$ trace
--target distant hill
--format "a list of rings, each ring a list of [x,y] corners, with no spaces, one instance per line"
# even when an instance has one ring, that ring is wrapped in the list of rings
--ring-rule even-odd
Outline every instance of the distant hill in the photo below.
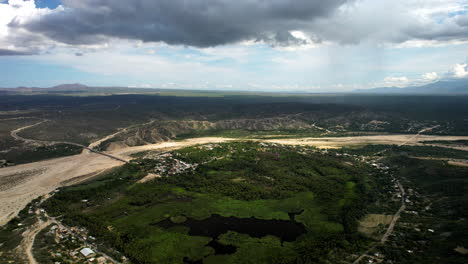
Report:
[[[33,93],[33,94],[38,93],[107,93],[105,94],[112,93],[156,93],[160,90],[158,89],[130,88],[126,87],[92,87],[82,84],[76,83],[74,84],[63,84],[47,88],[31,87],[2,88],[0,88],[0,93],[26,94]]]
[[[73,84],[63,84],[47,88],[31,87],[0,88],[0,94],[36,94],[40,93],[55,94],[86,94],[125,94],[129,93],[144,94],[153,94],[170,93],[171,95],[175,93],[186,93],[190,94],[194,93],[203,95],[209,93],[255,94],[281,94],[286,95],[293,94],[297,96],[298,92],[293,92],[287,91],[278,93],[276,92],[254,92],[236,91],[196,90],[184,90],[186,89],[177,90],[153,88],[139,88],[117,87],[92,87],[78,83]],[[399,87],[383,87],[367,89],[360,89],[352,91],[353,94],[415,94],[422,95],[426,94],[430,95],[433,94],[437,95],[448,94],[468,94],[468,78],[463,79],[452,79],[442,80],[422,86],[414,86],[401,88]],[[325,90],[323,93],[327,93]]]
[[[468,94],[468,77],[463,79],[453,79],[443,80],[432,83],[426,85],[418,86],[413,86],[401,88],[399,87],[382,87],[370,89],[359,89],[352,92],[352,93],[383,94]]]
[[[47,88],[45,89],[56,91],[84,91],[89,90],[90,87],[87,86],[82,84],[76,83],[74,84],[63,84],[51,87],[52,88]]]
[[[65,84],[54,86],[49,88],[29,87],[22,87],[24,86],[13,88],[1,88],[0,91],[14,92],[23,93],[38,92],[59,91],[85,91],[90,89],[91,88],[87,86],[82,84],[77,83],[75,84]]]

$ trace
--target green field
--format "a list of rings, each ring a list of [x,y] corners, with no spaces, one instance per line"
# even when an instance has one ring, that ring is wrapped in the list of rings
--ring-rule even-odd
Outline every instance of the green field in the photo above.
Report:
[[[317,153],[312,149],[286,148],[263,144],[238,142],[234,143],[214,145],[210,151],[196,146],[173,152],[173,158],[192,164],[198,164],[197,169],[163,177],[141,184],[135,182],[159,164],[154,160],[139,158],[136,164],[129,164],[102,178],[83,184],[63,189],[45,203],[46,210],[53,215],[62,215],[64,222],[70,225],[85,226],[100,239],[116,248],[136,263],[183,263],[184,258],[189,261],[204,261],[204,263],[263,263],[317,263],[324,259],[329,259],[332,252],[337,257],[365,242],[356,232],[357,220],[363,215],[365,205],[370,201],[363,199],[370,191],[364,171],[371,169],[359,164],[351,167],[335,157]],[[274,221],[292,221],[287,213],[297,213],[294,223],[304,226],[305,232],[294,241],[286,242],[275,236],[253,237],[246,233],[226,232],[218,237],[194,236],[189,234],[189,227],[182,225],[188,219],[204,220],[215,214],[224,217],[235,217],[239,219],[254,219]],[[231,245],[237,248],[234,254],[216,254],[213,248],[207,245],[213,239],[224,245]],[[168,219],[177,225],[165,229],[157,224]],[[303,254],[310,251],[314,254]],[[83,203],[83,198],[89,202]]]

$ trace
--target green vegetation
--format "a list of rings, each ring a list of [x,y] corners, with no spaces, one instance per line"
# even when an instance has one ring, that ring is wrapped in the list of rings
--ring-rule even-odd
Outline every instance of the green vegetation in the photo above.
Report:
[[[128,164],[108,175],[87,183],[62,189],[43,204],[50,215],[61,215],[65,223],[74,226],[83,226],[104,243],[110,244],[136,263],[182,263],[184,258],[194,261],[204,259],[204,263],[214,263],[222,259],[227,263],[318,263],[333,256],[338,257],[365,244],[365,240],[356,234],[357,221],[364,213],[364,208],[371,198],[366,172],[371,169],[363,165],[350,166],[335,157],[317,153],[313,150],[253,143],[239,142],[235,143],[190,147],[174,152],[172,158],[191,164],[198,164],[196,169],[162,177],[143,184],[135,183],[159,164],[155,161],[142,158],[135,164]],[[292,212],[298,213],[294,219],[305,227],[305,233],[292,242],[281,242],[278,237],[270,236],[255,239],[248,234],[228,232],[217,238],[190,235],[188,227],[176,224],[186,222],[187,218],[203,220],[215,214],[242,219],[289,220]],[[228,255],[216,255],[213,248],[207,244],[215,238],[222,244],[237,247],[236,253]],[[159,227],[158,223],[167,219],[177,225],[170,228]],[[312,251],[313,255],[305,255],[300,252]]]
[[[73,155],[81,153],[82,148],[78,146],[66,144],[54,144],[56,145],[46,146],[34,147],[26,151],[24,150],[14,150],[4,153],[0,153],[0,159],[4,159],[11,162],[15,164],[20,164],[33,162],[48,159],[56,158],[60,157]]]
[[[7,116],[3,116],[4,118],[2,121],[1,114],[0,115],[0,150],[7,150],[18,145],[18,141],[15,140],[10,134],[11,131],[28,125],[34,124],[38,120],[31,118],[22,118],[18,119],[14,117]],[[0,153],[1,156],[3,154],[1,153]],[[0,155],[0,159],[2,159],[1,157]]]
[[[415,210],[419,215],[403,212],[401,219],[404,225],[397,225],[396,233],[381,251],[394,263],[464,263],[452,248],[466,245],[466,175],[466,168],[452,167],[443,162],[412,160],[412,156],[467,159],[467,151],[428,146],[402,146],[374,145],[321,152],[312,148],[279,146],[254,143],[238,142],[192,147],[173,152],[161,177],[142,184],[137,181],[165,164],[152,153],[135,154],[136,161],[99,178],[79,185],[63,188],[44,203],[45,209],[68,225],[86,227],[111,256],[120,256],[116,249],[136,263],[180,263],[184,262],[225,263],[332,263],[354,260],[349,256],[368,246],[370,241],[357,233],[357,220],[366,214],[394,214],[401,204],[394,198],[395,188],[390,176],[394,174],[404,185],[420,192],[421,196],[411,195],[407,210]],[[108,94],[104,90],[97,93],[84,93],[20,95],[4,95],[0,107],[0,158],[16,163],[23,163],[79,153],[82,149],[67,145],[33,148],[13,139],[10,134],[11,130],[45,119],[49,121],[21,132],[22,137],[48,141],[65,141],[87,144],[123,128],[130,129],[101,144],[102,149],[112,142],[124,141],[128,146],[201,136],[219,136],[237,138],[284,138],[359,135],[369,133],[416,133],[424,128],[440,125],[428,133],[440,135],[467,135],[468,100],[466,96],[364,96],[267,94],[172,91],[160,90],[156,93],[103,96]],[[227,218],[234,217],[245,222],[249,219],[279,224],[286,222],[299,225],[306,230],[292,241],[284,241],[278,236],[255,236],[252,230],[235,231],[229,230],[215,237],[192,235],[191,221],[212,220],[214,215]],[[0,230],[2,261],[18,244],[21,233],[31,220],[24,214]],[[360,162],[359,158],[343,154],[371,156],[384,150],[379,156],[392,168],[384,172]],[[37,254],[42,262],[48,256],[39,252],[48,244],[42,232]],[[237,248],[234,253],[218,254],[217,247]],[[448,142],[427,142],[429,144],[466,145],[466,141]],[[184,163],[190,165],[188,169],[178,170]],[[413,256],[405,250],[419,249]],[[432,227],[437,232],[422,232]],[[160,223],[171,223],[167,229]],[[328,134],[318,126],[333,132]]]
[[[28,213],[30,206],[38,201],[38,198],[30,203],[22,210],[18,214],[18,216],[9,221],[6,225],[0,227],[0,263],[22,263],[24,260],[19,256],[16,253],[17,248],[20,244],[23,238],[23,232],[36,223],[37,219],[34,215]]]

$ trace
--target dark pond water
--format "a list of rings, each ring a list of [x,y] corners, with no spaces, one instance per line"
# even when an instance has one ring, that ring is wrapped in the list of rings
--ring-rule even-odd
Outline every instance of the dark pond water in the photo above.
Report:
[[[210,217],[202,220],[197,220],[189,217],[185,222],[177,224],[169,220],[171,219],[166,219],[155,224],[156,225],[165,228],[170,228],[176,226],[185,226],[189,228],[189,235],[211,237],[215,239],[220,235],[230,231],[234,231],[240,233],[247,234],[252,237],[260,238],[268,235],[272,235],[277,237],[284,241],[293,241],[302,234],[306,232],[305,227],[300,223],[294,222],[294,214],[290,216],[291,220],[267,220],[252,218],[247,218],[225,217],[215,214]]]
[[[215,255],[224,255],[236,253],[237,247],[230,245],[226,245],[219,243],[217,239],[220,235],[230,231],[234,231],[238,233],[248,234],[249,236],[259,238],[269,235],[277,236],[282,241],[295,241],[298,237],[306,232],[305,228],[301,223],[295,222],[295,216],[303,211],[295,213],[289,213],[290,220],[269,220],[257,219],[253,217],[247,218],[225,217],[215,214],[208,218],[200,220],[189,218],[183,223],[173,223],[169,218],[154,224],[164,228],[169,228],[177,226],[185,226],[189,228],[188,234],[194,236],[202,236],[214,238],[205,246],[212,247],[215,251]],[[184,257],[184,263],[189,264],[201,264],[203,260],[191,260]]]
[[[205,245],[211,247],[215,250],[215,255],[229,255],[235,253],[237,249],[237,247],[230,245],[225,245],[218,242],[218,241],[214,239],[209,242],[209,243]],[[192,260],[187,257],[186,256],[183,260],[183,264],[203,264],[203,260]]]
[[[229,245],[225,245],[218,242],[217,240],[213,239],[206,245],[210,247],[211,247],[215,250],[215,254],[217,255],[221,255],[232,254],[236,252],[237,248],[236,246]]]
[[[184,257],[183,262],[185,264],[203,264],[203,260],[190,260],[188,257]]]

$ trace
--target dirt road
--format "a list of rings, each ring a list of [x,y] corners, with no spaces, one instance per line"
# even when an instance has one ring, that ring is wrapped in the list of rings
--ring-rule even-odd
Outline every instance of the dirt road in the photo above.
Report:
[[[49,221],[45,221],[45,222],[39,219],[37,223],[33,226],[27,229],[23,235],[24,237],[19,246],[16,250],[21,254],[25,254],[27,259],[30,264],[38,264],[33,255],[33,247],[35,238],[38,233],[43,229],[47,227],[50,223]]]
[[[406,207],[405,202],[406,195],[405,191],[403,187],[399,181],[397,181],[397,184],[400,190],[401,198],[401,205],[399,209],[393,216],[392,220],[389,225],[385,233],[380,240],[380,241],[375,243],[357,258],[352,264],[357,264],[361,262],[368,254],[371,250],[375,249],[378,245],[382,245],[383,244],[387,241],[389,236],[393,233],[394,228],[397,222],[400,217],[400,213],[404,211]]]
[[[25,239],[26,243],[26,253],[30,264],[37,264],[37,262],[35,259],[32,251],[36,235],[43,229],[47,227],[47,226],[51,223],[47,221],[45,222],[40,221],[38,227],[33,230],[32,230],[30,235],[29,237]]]
[[[48,121],[49,120],[43,120],[43,121],[30,125],[19,128],[11,131],[11,135],[15,140],[19,140],[24,142],[25,144],[46,145],[64,144],[76,146],[83,148],[82,154],[86,154],[90,152],[106,156],[109,158],[114,159],[118,161],[124,162],[128,162],[127,160],[121,157],[114,156],[94,149],[97,146],[102,142],[115,136],[120,133],[124,132],[127,128],[122,129],[115,133],[98,140],[92,143],[88,146],[84,146],[84,145],[72,142],[62,141],[44,141],[32,139],[25,138],[18,135],[18,133],[24,130],[38,125]]]
[[[402,211],[404,211],[406,207],[405,202],[406,195],[405,191],[403,187],[399,181],[397,181],[397,184],[400,190],[401,198],[401,205],[399,209],[395,214],[387,230],[383,236],[380,241],[381,244],[384,244],[387,240],[390,235],[391,235],[398,220]]]
[[[47,120],[43,120],[41,121],[36,123],[22,127],[19,128],[11,131],[10,134],[15,140],[23,141],[24,143],[31,144],[45,144],[49,142],[29,139],[24,138],[18,135],[18,133],[22,131],[30,128],[41,124],[45,122],[47,122]]]

